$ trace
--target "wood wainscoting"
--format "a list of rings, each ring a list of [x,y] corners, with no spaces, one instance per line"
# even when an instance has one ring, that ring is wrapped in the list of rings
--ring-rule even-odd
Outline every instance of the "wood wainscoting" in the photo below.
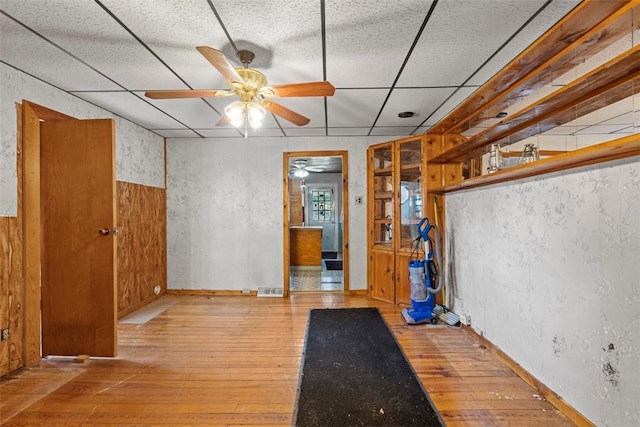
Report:
[[[24,290],[23,267],[23,233],[22,170],[22,104],[16,104],[17,128],[17,144],[16,153],[18,190],[17,197],[17,215],[13,217],[0,217],[0,329],[8,331],[8,339],[0,339],[0,376],[24,366]]]
[[[166,241],[166,189],[118,181],[117,185],[118,219],[118,287],[118,317],[121,318],[145,305],[166,293],[167,286]],[[160,291],[157,295],[154,291],[155,286],[160,286]]]

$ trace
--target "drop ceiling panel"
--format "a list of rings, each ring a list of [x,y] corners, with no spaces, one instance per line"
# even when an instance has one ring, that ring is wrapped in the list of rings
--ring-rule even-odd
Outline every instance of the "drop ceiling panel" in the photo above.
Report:
[[[328,134],[331,136],[367,136],[371,128],[370,126],[368,127],[333,127],[329,128]]]
[[[429,126],[433,126],[440,120],[445,117],[448,113],[454,109],[463,101],[473,94],[477,89],[476,87],[461,87],[459,90],[455,91],[433,115],[427,119],[425,125]]]
[[[175,99],[159,100],[144,98],[150,103],[159,109],[183,123],[191,128],[205,128],[214,126],[220,119],[221,115],[217,112],[208,104],[203,100],[199,98],[193,99]],[[141,97],[144,96],[143,92],[136,93]]]
[[[198,138],[201,136],[191,130],[187,129],[180,129],[176,130],[172,129],[152,129],[153,132],[162,136],[166,138]]]
[[[238,138],[243,137],[243,134],[236,129],[231,127],[216,127],[218,128],[199,129],[195,130],[205,138]],[[252,134],[249,135],[252,137]]]
[[[383,1],[370,1],[365,3],[354,1],[337,1],[327,2],[326,9],[327,78],[338,87],[350,88],[359,87],[388,87],[392,85],[430,7],[431,2],[422,0],[404,0],[391,3]]]
[[[305,97],[303,98],[273,98],[273,101],[302,115],[310,119],[308,126],[324,126],[325,122],[324,105],[323,97]],[[290,128],[297,127],[296,125],[276,115],[280,124],[284,128]]]
[[[173,118],[165,114],[149,103],[129,92],[82,92],[75,95],[88,101],[101,106],[111,112],[118,115],[129,119],[148,129],[178,129],[186,127]]]
[[[302,1],[274,0],[257,2],[245,0],[230,2],[215,2],[214,4],[230,35],[236,42],[238,49],[248,48],[255,51],[256,57],[252,66],[266,74],[270,85],[323,80],[322,65],[321,16],[320,1]],[[253,9],[257,13],[247,13]],[[230,52],[227,47],[224,52]]]
[[[544,4],[544,0],[515,1],[509,2],[509,7],[505,7],[505,0],[457,0],[455,1],[439,2],[416,47],[398,83],[399,86],[438,86],[461,85],[489,57]]]
[[[327,99],[328,109],[328,119],[330,127],[363,127],[370,128],[374,123],[380,109],[389,91],[385,89],[371,89],[367,90],[355,89],[346,89],[342,90],[337,90],[334,96]]]
[[[502,49],[492,58],[488,62],[478,73],[474,75],[468,83],[470,85],[482,85],[513,59],[517,56],[549,29],[562,17],[572,10],[576,5],[580,3],[580,0],[557,0],[550,3],[521,31],[511,40],[506,48]]]
[[[285,136],[283,132],[280,128],[261,127],[255,130],[249,128],[249,137],[281,137]],[[244,132],[244,130],[241,131]]]
[[[124,2],[120,0],[101,0],[105,5],[132,31],[160,57],[167,65],[187,82],[192,88],[203,89],[213,88],[222,89],[227,87],[223,78],[213,67],[195,48],[204,45],[218,49],[227,43],[227,39],[207,1],[175,0],[160,3],[156,0],[140,0]],[[148,85],[139,89],[156,89]],[[183,88],[182,84],[175,88]]]
[[[391,94],[376,124],[378,126],[384,126],[417,127],[426,119],[434,113],[440,106],[453,92],[456,88],[432,88],[428,89],[395,89]],[[406,118],[402,118],[398,117],[398,113],[407,111],[415,113],[414,117]]]
[[[558,136],[573,135],[575,134],[586,126],[564,125],[562,126],[558,126],[547,131],[541,134],[541,135],[545,136],[549,136],[553,135]]]
[[[589,134],[604,134],[617,133],[630,128],[630,124],[601,124],[597,125],[593,125],[582,129],[575,133],[576,135]]]
[[[621,131],[616,132],[616,134],[625,134],[623,135],[632,134],[636,134],[640,132],[640,126],[631,126],[626,128],[619,130]]]
[[[371,135],[374,136],[385,136],[402,137],[411,135],[411,133],[416,127],[377,127],[372,130]]]
[[[310,125],[302,127],[293,127],[285,129],[286,136],[299,137],[325,136],[326,136],[326,129],[323,127],[309,127]]]
[[[4,15],[0,15],[0,58],[14,67],[64,90],[118,90],[120,87],[95,71],[78,61],[63,51],[55,47],[48,42]]]
[[[128,89],[152,87],[159,89],[179,88],[180,80],[172,73],[95,2],[81,1],[65,2],[61,0],[37,2],[37,7],[26,7],[20,6],[22,2],[3,2],[3,9],[32,29],[59,46]],[[76,77],[65,72],[62,76],[71,81]]]

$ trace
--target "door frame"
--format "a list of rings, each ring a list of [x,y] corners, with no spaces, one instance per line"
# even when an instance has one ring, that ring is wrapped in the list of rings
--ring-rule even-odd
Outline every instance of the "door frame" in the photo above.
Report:
[[[348,150],[333,150],[331,151],[314,151],[284,152],[283,156],[283,259],[284,293],[285,297],[290,295],[290,288],[289,284],[290,280],[290,244],[289,221],[289,159],[293,157],[341,157],[342,161],[342,192],[343,238],[342,242],[343,264],[343,293],[349,292],[349,224],[348,208],[349,206],[348,189]]]

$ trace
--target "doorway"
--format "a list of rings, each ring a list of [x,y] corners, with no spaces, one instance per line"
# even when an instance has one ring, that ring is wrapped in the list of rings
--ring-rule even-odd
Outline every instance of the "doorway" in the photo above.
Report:
[[[348,291],[349,287],[348,227],[347,166],[347,151],[334,151],[302,152],[286,152],[283,159],[284,205],[283,213],[284,233],[284,285],[285,293],[303,291]]]

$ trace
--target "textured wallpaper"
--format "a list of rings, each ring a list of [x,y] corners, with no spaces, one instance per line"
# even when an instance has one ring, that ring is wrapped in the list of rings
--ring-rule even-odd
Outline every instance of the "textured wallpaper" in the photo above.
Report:
[[[317,138],[185,139],[169,139],[167,149],[167,174],[168,289],[192,289],[237,290],[247,287],[255,290],[258,286],[283,287],[283,151],[348,150],[349,195],[350,289],[366,289],[366,205],[353,205],[353,197],[366,195],[366,149],[369,144],[380,142],[384,137],[340,138]]]
[[[640,426],[640,293],[640,159],[635,157],[556,174],[450,194],[446,198],[447,244],[450,261],[448,282],[455,294],[454,311],[471,316],[471,325],[593,422],[601,426]]]
[[[3,64],[0,65],[0,216],[15,216],[17,211],[16,144],[16,120],[15,103],[25,99],[80,119],[103,118],[116,118],[116,180],[164,188],[164,139],[140,127],[57,89]]]

